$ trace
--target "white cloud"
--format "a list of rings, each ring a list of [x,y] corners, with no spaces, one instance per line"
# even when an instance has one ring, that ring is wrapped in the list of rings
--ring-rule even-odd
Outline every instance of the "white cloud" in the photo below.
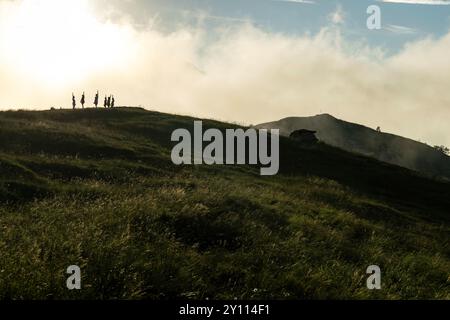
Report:
[[[389,24],[391,25],[387,25],[384,29],[389,31],[393,33],[404,35],[408,35],[417,34],[418,32],[418,30],[416,29],[404,26]]]
[[[341,5],[338,5],[335,11],[329,15],[329,19],[332,23],[337,24],[343,24],[345,21],[345,13]]]
[[[141,105],[161,111],[256,124],[289,116],[304,116],[327,112],[344,119],[375,127],[380,126],[384,130],[435,144],[450,144],[450,128],[447,123],[450,118],[450,58],[450,33],[440,39],[424,39],[410,44],[395,56],[385,57],[380,49],[357,45],[343,39],[338,28],[324,28],[319,34],[312,36],[291,36],[266,32],[249,24],[232,24],[218,32],[211,40],[210,30],[181,27],[173,33],[164,33],[151,29],[134,29],[127,24],[117,22],[112,28],[127,36],[112,40],[113,49],[96,46],[83,48],[88,53],[95,49],[105,54],[117,47],[124,48],[127,53],[126,59],[119,59],[114,66],[94,65],[92,72],[70,82],[57,90],[32,77],[27,77],[18,71],[19,66],[0,59],[1,108],[21,107],[41,108],[58,107],[70,107],[72,90],[79,95],[83,90],[91,97],[98,88],[103,93],[115,93],[118,105]],[[0,55],[15,56],[17,48],[8,46],[2,29],[6,20],[0,20]]]

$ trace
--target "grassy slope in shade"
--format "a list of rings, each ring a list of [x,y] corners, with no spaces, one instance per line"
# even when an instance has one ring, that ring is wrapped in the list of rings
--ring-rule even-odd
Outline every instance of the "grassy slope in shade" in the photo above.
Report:
[[[0,299],[168,299],[172,298],[281,299],[410,299],[417,298],[450,299],[450,184],[426,179],[413,172],[323,145],[306,149],[285,138],[281,139],[281,170],[277,177],[260,177],[258,167],[238,166],[216,166],[176,167],[170,162],[171,132],[178,127],[193,128],[193,119],[130,108],[123,109],[38,112],[0,112]],[[382,268],[382,291],[369,291],[366,287],[366,268],[374,263]],[[66,268],[74,263],[82,268],[82,291],[66,290]],[[228,128],[232,125],[205,120],[205,127]]]

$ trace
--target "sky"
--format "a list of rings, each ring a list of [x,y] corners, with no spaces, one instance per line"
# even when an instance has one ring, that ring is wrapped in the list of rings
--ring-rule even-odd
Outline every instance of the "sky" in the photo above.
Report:
[[[89,103],[98,89],[102,96],[114,94],[118,105],[141,106],[152,110],[210,118],[249,125],[276,120],[290,116],[308,116],[327,113],[348,121],[355,122],[434,145],[450,145],[450,1],[438,0],[338,0],[64,0],[0,0],[0,110],[70,108],[72,92],[79,99],[84,91]],[[381,30],[367,29],[367,7],[377,4],[381,11]]]

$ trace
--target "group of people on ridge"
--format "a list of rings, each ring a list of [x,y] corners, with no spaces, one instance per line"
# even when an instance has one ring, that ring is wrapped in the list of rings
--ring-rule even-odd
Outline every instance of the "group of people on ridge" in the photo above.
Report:
[[[114,108],[115,106],[115,99],[113,95],[108,96],[105,96],[104,103],[104,108]],[[94,104],[95,108],[98,108],[99,102],[99,93],[97,90],[97,92],[94,99]],[[83,92],[80,102],[82,106],[83,110],[86,102],[85,92]],[[72,103],[73,109],[76,109],[76,99],[74,94],[72,92]]]

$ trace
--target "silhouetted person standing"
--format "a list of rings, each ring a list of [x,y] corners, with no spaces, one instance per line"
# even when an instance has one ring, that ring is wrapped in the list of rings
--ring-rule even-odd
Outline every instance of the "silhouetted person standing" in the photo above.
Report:
[[[107,100],[107,107],[110,108],[111,106],[111,96],[109,96]]]
[[[82,97],[80,102],[82,106],[83,110],[84,109],[85,99],[85,94],[83,91]]]
[[[98,108],[99,98],[99,93],[98,90],[95,96],[94,102],[95,108]]]
[[[72,94],[72,104],[74,110],[76,107],[76,100],[74,94]]]
[[[107,108],[107,98],[105,95],[104,104],[104,108]]]
[[[113,95],[112,97],[111,104],[111,108],[114,108],[115,106],[115,99]]]

